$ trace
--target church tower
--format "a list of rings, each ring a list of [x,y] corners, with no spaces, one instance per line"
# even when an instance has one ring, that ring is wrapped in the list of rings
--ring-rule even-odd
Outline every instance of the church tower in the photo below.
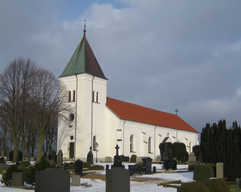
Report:
[[[64,159],[73,159],[75,160],[80,159],[86,162],[87,154],[90,148],[101,156],[105,156],[106,138],[105,137],[105,113],[107,85],[107,80],[86,38],[86,31],[84,28],[84,34],[82,39],[59,78],[61,86],[66,94],[66,103],[69,107],[70,111],[61,113],[65,118],[59,118],[58,125],[58,133],[57,150],[62,150]]]

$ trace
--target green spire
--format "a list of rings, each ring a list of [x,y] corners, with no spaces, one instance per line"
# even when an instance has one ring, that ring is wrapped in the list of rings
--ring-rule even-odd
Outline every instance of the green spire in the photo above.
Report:
[[[63,72],[59,77],[73,76],[74,75],[86,73],[92,75],[100,77],[106,79],[103,72],[102,71],[88,42],[85,36],[85,32],[84,30],[84,35],[81,41],[77,47],[71,58],[68,63]]]

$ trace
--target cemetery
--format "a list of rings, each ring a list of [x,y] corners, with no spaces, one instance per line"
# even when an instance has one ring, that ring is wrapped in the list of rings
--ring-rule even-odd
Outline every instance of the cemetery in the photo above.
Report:
[[[84,162],[79,159],[75,161],[63,161],[62,155],[62,151],[52,154],[47,157],[43,156],[40,162],[30,161],[21,161],[16,164],[1,158],[0,165],[1,180],[0,191],[2,192],[21,191],[26,190],[39,192],[43,191],[48,192],[52,191],[69,192],[73,189],[77,191],[104,191],[109,192],[113,191],[117,192],[122,191],[139,191],[154,190],[171,192],[178,191],[180,192],[189,190],[192,191],[198,187],[202,191],[241,191],[240,187],[240,178],[237,178],[237,182],[225,181],[228,179],[224,177],[224,165],[221,161],[215,164],[207,164],[194,160],[195,153],[189,154],[188,161],[182,162],[173,157],[173,152],[168,150],[168,144],[166,144],[163,154],[162,161],[148,157],[142,157],[140,162],[137,158],[123,156],[119,155],[119,146],[115,145],[116,154],[113,158],[112,163],[108,157],[106,162],[101,162],[93,163],[92,155],[88,153],[88,162]]]

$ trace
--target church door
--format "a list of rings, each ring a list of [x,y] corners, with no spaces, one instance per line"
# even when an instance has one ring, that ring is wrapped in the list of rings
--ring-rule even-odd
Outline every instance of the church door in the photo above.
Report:
[[[69,149],[69,158],[74,158],[74,145],[75,143],[74,142],[70,142]]]

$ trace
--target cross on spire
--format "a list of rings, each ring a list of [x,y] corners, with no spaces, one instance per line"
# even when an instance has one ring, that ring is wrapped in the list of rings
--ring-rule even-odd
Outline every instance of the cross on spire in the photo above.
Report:
[[[176,109],[175,111],[177,116],[177,114],[178,110]]]
[[[86,28],[86,20],[84,20],[84,28],[83,33],[84,31],[84,36],[85,38]]]

